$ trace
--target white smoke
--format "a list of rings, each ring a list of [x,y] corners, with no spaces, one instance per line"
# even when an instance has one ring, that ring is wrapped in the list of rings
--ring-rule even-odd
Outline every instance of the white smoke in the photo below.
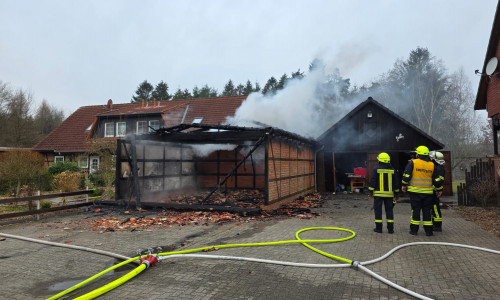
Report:
[[[290,79],[283,90],[279,90],[276,94],[269,96],[264,95],[260,93],[252,93],[248,97],[237,110],[234,117],[227,118],[227,124],[239,126],[246,126],[255,127],[255,121],[275,127],[310,138],[315,138],[320,135],[354,107],[353,103],[348,103],[341,97],[340,93],[341,87],[332,84],[331,75],[326,75],[323,68],[318,68],[309,73],[304,77],[300,79]]]
[[[216,151],[221,150],[229,151],[233,150],[238,146],[234,144],[203,144],[201,145],[192,145],[190,146],[192,149],[195,155],[199,157],[205,157]]]

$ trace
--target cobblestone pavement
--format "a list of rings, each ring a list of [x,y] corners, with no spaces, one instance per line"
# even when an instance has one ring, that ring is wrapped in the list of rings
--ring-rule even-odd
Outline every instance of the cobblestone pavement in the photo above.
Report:
[[[72,221],[88,218],[98,218],[95,213],[86,212],[70,215],[54,217],[28,223],[0,226],[0,232],[28,237],[101,249],[133,257],[138,249],[161,246],[172,249],[184,249],[223,244],[259,242],[294,239],[295,232],[301,228],[322,226],[347,228],[356,231],[356,237],[344,242],[314,245],[323,251],[353,260],[364,261],[379,257],[400,244],[427,241],[458,243],[500,250],[500,239],[461,217],[451,209],[443,209],[443,231],[426,238],[422,228],[417,236],[409,235],[410,204],[401,202],[395,206],[395,234],[373,233],[374,215],[369,201],[363,196],[332,195],[318,211],[321,215],[310,219],[287,217],[204,226],[153,227],[148,231],[98,233],[87,228],[71,227]],[[122,286],[100,297],[102,299],[403,299],[413,298],[385,284],[354,268],[317,269],[265,264],[261,263],[190,258],[180,258],[158,263]],[[408,289],[434,299],[500,299],[500,255],[476,250],[446,246],[419,245],[402,248],[383,261],[366,266],[371,270]],[[0,299],[42,299],[47,298],[105,269],[119,261],[109,257],[82,251],[50,246],[7,238],[0,242]],[[333,263],[331,259],[320,255],[299,244],[223,249],[208,254],[240,256],[312,263]],[[133,266],[126,266],[70,294],[71,298],[89,292],[131,271]],[[308,231],[301,234],[301,238],[335,238],[347,236],[347,232],[333,231]]]

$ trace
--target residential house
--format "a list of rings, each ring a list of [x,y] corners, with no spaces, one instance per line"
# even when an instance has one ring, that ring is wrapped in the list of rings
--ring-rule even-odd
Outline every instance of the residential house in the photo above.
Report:
[[[32,148],[43,154],[47,165],[62,161],[70,161],[77,162],[79,166],[90,173],[94,172],[99,169],[100,157],[90,152],[89,142],[95,140],[109,140],[114,141],[125,138],[128,134],[145,134],[160,128],[169,127],[183,123],[212,124],[224,124],[227,116],[232,116],[247,96],[236,96],[232,97],[206,98],[160,101],[115,104],[109,99],[106,104],[80,107],[57,127]]]
[[[474,108],[476,110],[486,110],[488,114],[488,117],[492,119],[492,133],[494,141],[494,152],[495,156],[499,156],[498,149],[498,131],[500,128],[499,114],[500,114],[500,34],[500,3],[499,1],[497,8],[493,23],[493,24],[484,62],[481,72],[477,71],[481,76],[475,103]]]

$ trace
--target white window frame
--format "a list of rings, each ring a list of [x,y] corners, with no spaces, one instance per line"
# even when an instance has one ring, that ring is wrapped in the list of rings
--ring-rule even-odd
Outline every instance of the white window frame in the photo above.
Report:
[[[87,156],[82,156],[78,157],[78,165],[80,168],[87,169],[89,166],[89,157]]]
[[[63,160],[60,162],[64,163],[64,156],[54,156],[54,163],[58,163],[58,160]]]
[[[149,124],[148,132],[154,132],[154,131],[159,129],[160,127],[160,121],[158,120],[151,120],[150,119]]]
[[[146,121],[137,121],[136,126],[136,134],[144,134],[148,132],[148,122]],[[143,128],[140,128],[141,127]]]
[[[118,137],[122,137],[126,136],[126,122],[116,122],[116,132],[115,136]],[[123,127],[123,132],[120,131],[120,128],[122,124],[124,128]]]
[[[201,124],[203,120],[203,117],[195,117],[192,122],[192,124]]]
[[[115,133],[114,128],[114,122],[106,122],[105,124],[104,133],[104,137],[114,137]],[[108,128],[111,128],[112,130],[112,134],[108,134]]]
[[[93,173],[99,170],[100,164],[100,157],[98,156],[90,156],[89,161],[89,173]],[[95,169],[92,165],[92,161],[95,159],[97,159],[97,166]]]

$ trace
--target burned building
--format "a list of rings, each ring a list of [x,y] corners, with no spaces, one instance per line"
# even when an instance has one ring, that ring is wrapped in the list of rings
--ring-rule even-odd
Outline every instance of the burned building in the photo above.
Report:
[[[218,125],[183,124],[159,130],[155,133],[143,135],[133,135],[125,140],[119,140],[117,147],[116,194],[115,199],[124,202],[132,200],[140,206],[165,206],[180,205],[184,199],[179,203],[172,203],[173,195],[185,195],[189,192],[202,190],[206,192],[189,204],[200,206],[213,204],[211,197],[214,191],[246,189],[261,191],[263,196],[262,206],[270,207],[275,204],[298,197],[315,190],[315,158],[316,142],[285,131],[273,128],[252,128]],[[218,206],[233,207],[230,199]]]
[[[391,163],[398,173],[400,179],[408,160],[412,158],[412,152],[418,145],[425,145],[431,150],[438,150],[443,149],[444,145],[393,112],[375,100],[370,97],[360,104],[325,132],[317,139],[319,143],[323,144],[324,148],[319,158],[322,171],[318,173],[318,189],[326,191],[336,191],[339,183],[348,187],[352,178],[349,174],[354,174],[354,170],[364,169],[367,182],[369,180],[370,172],[378,163],[376,157],[381,152],[387,152],[391,157]],[[443,194],[452,195],[450,153],[446,151],[440,151],[444,154],[446,162],[445,166],[446,172]]]

